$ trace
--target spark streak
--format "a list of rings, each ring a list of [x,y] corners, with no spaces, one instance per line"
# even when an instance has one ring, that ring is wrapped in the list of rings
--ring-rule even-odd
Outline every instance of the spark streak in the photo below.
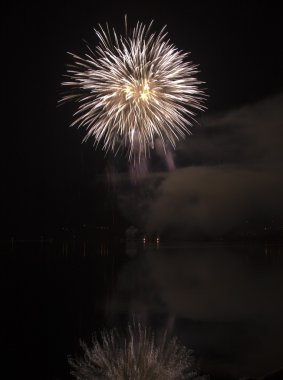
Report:
[[[194,122],[195,111],[203,109],[204,92],[199,88],[201,83],[195,77],[198,72],[197,66],[186,60],[188,54],[178,50],[169,40],[163,28],[159,34],[150,31],[152,23],[148,26],[138,22],[134,29],[128,33],[126,28],[125,36],[117,35],[114,29],[111,33],[107,24],[106,30],[100,26],[95,31],[98,38],[98,45],[93,49],[87,45],[88,51],[81,57],[71,53],[74,63],[69,68],[66,75],[68,79],[61,84],[69,89],[59,102],[75,100],[78,104],[78,108],[74,115],[73,125],[86,128],[86,134],[83,141],[93,138],[96,145],[101,142],[103,150],[117,153],[121,147],[125,147],[129,159],[139,160],[150,155],[150,150],[155,148],[156,137],[160,140],[166,153],[166,145],[171,145],[175,148],[177,141],[190,133],[190,127]]]

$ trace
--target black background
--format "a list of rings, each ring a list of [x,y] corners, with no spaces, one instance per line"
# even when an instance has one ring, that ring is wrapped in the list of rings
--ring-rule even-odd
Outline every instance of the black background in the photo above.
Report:
[[[84,40],[95,44],[96,40],[92,27],[108,22],[119,30],[123,31],[124,15],[128,15],[129,25],[133,25],[139,20],[147,23],[154,19],[154,29],[159,30],[166,24],[170,39],[178,48],[191,52],[191,59],[200,66],[199,78],[205,82],[208,94],[207,107],[210,114],[253,102],[283,90],[281,51],[281,13],[276,2],[206,2],[202,1],[172,2],[155,1],[145,2],[119,1],[83,1],[51,4],[45,3],[35,5],[4,2],[1,19],[2,81],[3,109],[2,114],[3,174],[4,178],[2,186],[3,218],[5,225],[1,232],[9,235],[29,231],[44,233],[65,224],[70,225],[87,222],[96,223],[104,212],[107,201],[104,183],[98,180],[108,162],[100,150],[94,151],[91,141],[81,146],[82,132],[69,127],[74,109],[72,104],[57,108],[57,102],[60,98],[60,84],[70,59],[66,52],[84,53]]]

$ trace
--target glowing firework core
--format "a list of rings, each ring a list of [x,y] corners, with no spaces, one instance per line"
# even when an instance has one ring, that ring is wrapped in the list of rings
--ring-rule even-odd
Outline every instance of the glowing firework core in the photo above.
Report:
[[[136,102],[145,101],[149,101],[153,91],[152,92],[147,81],[143,82],[145,83],[135,83],[132,85],[126,85],[124,89],[125,97],[126,101],[132,101]]]
[[[197,72],[197,67],[190,62],[185,61],[187,54],[179,51],[167,40],[163,29],[158,35],[150,32],[150,28],[138,22],[134,30],[124,36],[117,36],[116,32],[110,33],[108,27],[105,32],[102,27],[95,31],[99,39],[99,43],[94,51],[89,48],[89,52],[82,57],[71,54],[74,60],[73,64],[66,77],[70,79],[62,84],[70,88],[69,94],[65,95],[61,101],[76,99],[79,103],[78,110],[75,114],[75,120],[72,125],[84,126],[87,131],[85,140],[92,136],[96,144],[103,141],[103,149],[117,152],[122,145],[127,148],[129,158],[147,156],[155,145],[156,137],[160,140],[165,151],[168,143],[174,147],[178,138],[184,138],[189,132],[189,128],[194,120],[195,110],[202,110],[203,93],[197,86],[201,83],[194,77]]]

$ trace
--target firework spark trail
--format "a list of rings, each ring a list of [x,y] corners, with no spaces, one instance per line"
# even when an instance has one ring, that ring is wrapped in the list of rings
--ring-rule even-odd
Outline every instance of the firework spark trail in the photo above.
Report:
[[[139,160],[150,155],[150,150],[155,148],[155,138],[159,138],[165,151],[168,144],[175,148],[177,140],[190,133],[189,128],[194,121],[195,110],[203,110],[204,93],[199,87],[200,83],[195,76],[198,72],[197,66],[186,60],[188,54],[178,50],[166,37],[164,27],[159,34],[150,32],[151,24],[147,26],[138,22],[136,26],[129,34],[126,27],[125,36],[119,35],[114,31],[110,32],[108,25],[105,30],[100,26],[95,31],[99,41],[94,51],[88,46],[88,52],[81,57],[71,53],[74,62],[67,72],[67,80],[61,84],[70,90],[61,98],[60,102],[75,100],[79,105],[72,125],[84,126],[87,132],[84,141],[92,137],[97,145],[101,141],[102,147],[106,152],[110,150],[116,153],[122,147],[126,148],[129,159]]]

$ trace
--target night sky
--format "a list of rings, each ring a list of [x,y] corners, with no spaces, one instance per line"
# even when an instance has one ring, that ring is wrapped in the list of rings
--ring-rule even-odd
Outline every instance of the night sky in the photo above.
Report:
[[[4,180],[1,187],[5,226],[2,232],[8,236],[19,233],[48,234],[63,225],[75,226],[84,223],[100,223],[113,205],[129,223],[135,223],[150,230],[170,231],[177,230],[190,235],[219,235],[240,225],[243,221],[268,223],[275,219],[279,224],[283,214],[283,203],[281,197],[283,189],[282,166],[283,82],[281,54],[282,44],[282,15],[275,1],[239,3],[235,1],[221,2],[190,1],[184,2],[172,1],[167,4],[163,1],[134,2],[130,1],[88,1],[51,5],[47,2],[39,5],[16,4],[6,1],[1,10],[2,90],[2,143]],[[176,170],[169,173],[164,164],[156,157],[152,158],[150,179],[139,185],[143,191],[125,183],[114,189],[105,182],[105,169],[113,164],[113,158],[104,156],[99,150],[94,150],[91,142],[81,145],[83,132],[69,126],[74,108],[71,104],[57,107],[61,89],[60,84],[70,59],[66,52],[83,53],[85,48],[83,40],[96,44],[93,26],[107,22],[122,31],[125,13],[131,26],[139,20],[147,23],[154,19],[154,30],[158,31],[166,24],[170,39],[180,49],[191,52],[191,59],[200,67],[199,79],[203,81],[208,95],[207,110],[200,118],[200,126],[193,129],[193,136],[179,145],[174,155]],[[116,161],[117,178],[127,176],[127,160],[120,157]],[[128,195],[133,191],[139,194],[133,199]]]

